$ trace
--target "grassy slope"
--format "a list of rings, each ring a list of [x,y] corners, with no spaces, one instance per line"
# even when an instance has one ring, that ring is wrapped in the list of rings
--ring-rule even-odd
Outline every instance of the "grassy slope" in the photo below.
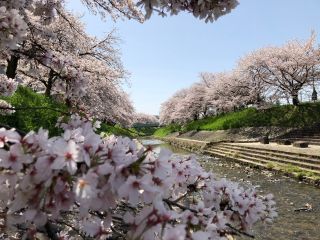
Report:
[[[249,127],[270,126],[293,127],[303,127],[312,125],[312,124],[320,122],[320,103],[306,103],[296,107],[291,105],[276,106],[267,110],[261,111],[251,108],[245,109],[240,111],[224,114],[218,116],[205,118],[200,120],[190,122],[182,126],[174,124],[163,127],[157,130],[154,135],[158,137],[163,137],[173,132],[180,131],[185,132],[193,130],[206,130],[210,131],[231,129],[232,128]]]
[[[117,125],[113,126],[109,125],[103,123],[102,125],[101,123],[101,127],[99,130],[100,132],[104,132],[110,135],[112,134],[114,135],[127,136],[125,137],[135,138],[141,136],[143,136],[143,133],[139,132],[133,128],[125,129],[127,128],[122,128],[121,126]]]

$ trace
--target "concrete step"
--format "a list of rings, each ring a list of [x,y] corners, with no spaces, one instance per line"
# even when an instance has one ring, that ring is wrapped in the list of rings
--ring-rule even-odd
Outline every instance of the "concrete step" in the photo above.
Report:
[[[244,159],[238,158],[232,158],[226,154],[221,152],[217,151],[206,150],[205,153],[211,155],[216,156],[214,157],[219,157],[230,158],[234,160],[243,162],[248,164],[255,165],[263,167],[267,167],[267,165],[263,163],[256,161],[252,161]]]
[[[290,164],[306,168],[316,170],[320,170],[320,162],[315,162],[309,161],[311,162],[293,160],[291,159],[281,157],[277,157],[271,156],[265,153],[253,153],[249,151],[249,152],[243,149],[242,150],[238,150],[224,147],[220,147],[218,146],[215,148],[222,151],[226,151],[231,152],[234,154],[238,154],[244,157],[252,157],[258,159],[268,160],[270,161],[288,164]]]
[[[272,149],[261,148],[257,147],[248,146],[231,144],[229,143],[221,143],[221,145],[227,146],[231,148],[237,148],[246,149],[252,151],[260,151],[267,152],[270,154],[282,156],[286,157],[293,156],[296,158],[320,160],[320,156],[318,155],[307,154],[294,152],[290,152]]]
[[[234,152],[229,152],[216,149],[212,149],[204,151],[208,154],[215,155],[213,156],[223,157],[239,161],[246,163],[264,167],[268,167],[268,163],[272,164],[276,163],[273,161],[271,161],[259,158],[251,157],[247,156],[243,156],[240,154],[239,153],[236,157],[234,154]],[[315,174],[320,175],[320,170],[317,170],[299,166],[295,166],[302,170],[314,173]],[[287,164],[276,162],[277,164],[281,166],[286,166]]]
[[[320,166],[320,158],[316,157],[312,157],[312,155],[308,156],[301,156],[297,154],[280,151],[266,151],[269,149],[253,148],[248,148],[236,145],[227,145],[223,144],[215,147],[223,147],[227,149],[231,149],[240,151],[244,151],[248,153],[257,154],[263,155],[264,156],[280,158],[303,162],[314,164],[319,164]]]

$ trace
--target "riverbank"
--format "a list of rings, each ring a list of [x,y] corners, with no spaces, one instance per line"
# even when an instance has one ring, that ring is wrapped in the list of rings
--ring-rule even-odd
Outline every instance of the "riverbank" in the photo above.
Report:
[[[224,141],[228,142],[232,141],[241,142],[253,142],[257,141],[264,136],[268,136],[272,139],[277,138],[290,132],[295,130],[295,128],[277,127],[246,127],[242,128],[237,128],[224,130],[208,131],[203,130],[199,131],[194,131],[194,130],[183,133],[178,132],[174,132],[164,137],[174,137],[186,139],[196,140],[208,142],[219,142]]]
[[[285,175],[296,179],[299,181],[311,184],[317,187],[320,187],[320,146],[314,146],[304,149],[300,149],[290,146],[286,146],[274,144],[266,145],[255,142],[249,143],[236,143],[212,142],[179,137],[169,136],[171,137],[158,138],[176,147],[184,149],[193,152],[203,153],[204,154],[239,162],[245,165],[249,165],[256,168],[267,169],[276,172],[280,172]]]
[[[303,103],[297,106],[289,105],[276,105],[266,109],[245,108],[245,109],[227,113],[223,113],[213,116],[204,117],[204,118],[179,124],[177,123],[167,125],[160,128],[153,134],[157,137],[165,137],[175,132],[184,133],[194,131],[200,132],[205,131],[230,130],[244,128],[259,128],[264,126],[268,129],[269,128],[307,128],[319,124],[320,108],[320,102],[314,103]]]

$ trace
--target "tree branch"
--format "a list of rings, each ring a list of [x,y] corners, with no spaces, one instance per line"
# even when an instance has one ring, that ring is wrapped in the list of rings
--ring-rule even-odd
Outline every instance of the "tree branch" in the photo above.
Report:
[[[0,109],[7,110],[23,111],[34,110],[49,110],[61,113],[65,115],[71,115],[70,113],[66,112],[63,111],[58,109],[47,107],[0,107]]]

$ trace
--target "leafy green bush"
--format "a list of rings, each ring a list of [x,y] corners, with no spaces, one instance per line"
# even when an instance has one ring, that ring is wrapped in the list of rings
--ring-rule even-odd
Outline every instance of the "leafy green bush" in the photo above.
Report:
[[[37,130],[41,127],[49,130],[51,136],[58,135],[61,130],[55,127],[57,120],[62,114],[61,112],[67,112],[67,107],[63,104],[59,103],[48,97],[42,94],[36,93],[29,88],[21,86],[19,86],[16,92],[12,96],[8,97],[1,97],[1,99],[5,100],[13,106],[17,108],[21,108],[21,110],[16,110],[16,112],[10,115],[0,115],[0,123],[8,126],[13,127],[25,132],[28,132],[32,130]]]

